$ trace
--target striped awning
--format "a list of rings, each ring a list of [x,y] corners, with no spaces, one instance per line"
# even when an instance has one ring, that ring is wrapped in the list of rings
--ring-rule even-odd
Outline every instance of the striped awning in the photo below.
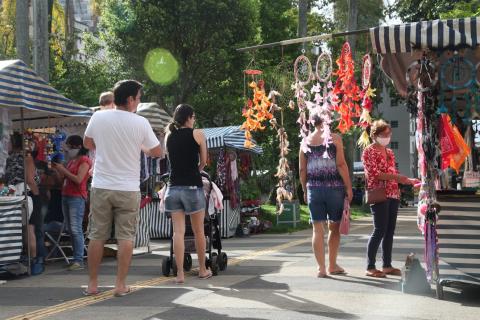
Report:
[[[425,21],[389,26],[380,26],[370,29],[370,37],[373,49],[377,53],[401,53],[410,52],[416,49],[451,49],[463,47],[476,47],[480,42],[480,20],[476,17],[458,19]]]
[[[165,109],[161,107],[156,103],[140,103],[137,108],[137,114],[146,118],[150,123],[153,129],[157,131],[163,131],[167,127],[169,122],[172,120],[171,116],[167,113]]]
[[[20,118],[20,108],[24,108],[24,117],[28,118],[33,116],[38,117],[43,113],[47,116],[73,116],[88,117],[92,114],[91,110],[83,106],[77,104],[62,95],[41,78],[23,62],[20,60],[8,60],[4,61],[0,61],[0,107],[9,107],[11,111],[11,119],[15,120]]]
[[[256,145],[252,148],[248,148],[244,147],[245,140],[245,131],[240,129],[240,126],[227,126],[229,127],[207,128],[203,129],[207,142],[207,146],[209,149],[225,147],[230,147],[235,149],[249,151],[258,154],[262,154],[263,150],[260,146]],[[251,141],[255,144],[257,143],[254,140]]]

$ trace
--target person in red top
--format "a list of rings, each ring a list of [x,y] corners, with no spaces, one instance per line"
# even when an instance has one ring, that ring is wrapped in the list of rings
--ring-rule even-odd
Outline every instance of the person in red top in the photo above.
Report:
[[[362,159],[364,166],[367,190],[371,190],[385,187],[387,200],[370,206],[373,217],[374,229],[369,239],[367,249],[368,264],[366,272],[367,276],[383,278],[387,274],[400,276],[402,271],[392,266],[392,256],[393,238],[396,225],[397,216],[400,200],[400,194],[399,183],[414,185],[419,181],[399,174],[396,168],[395,156],[392,150],[386,147],[390,143],[392,131],[390,125],[383,120],[378,120],[373,122],[370,131],[370,136],[373,141],[363,152]],[[376,269],[375,263],[376,256],[380,243],[382,243],[383,261],[383,267],[382,271]]]
[[[84,243],[84,236],[82,226],[87,196],[87,183],[89,176],[88,172],[92,166],[92,162],[87,155],[88,151],[83,145],[83,138],[77,135],[72,135],[67,138],[66,143],[66,151],[69,160],[66,167],[58,163],[55,164],[55,168],[65,176],[64,184],[62,190],[62,203],[64,218],[64,223],[72,238],[73,252],[73,259],[68,268],[71,271],[79,269],[83,269]]]

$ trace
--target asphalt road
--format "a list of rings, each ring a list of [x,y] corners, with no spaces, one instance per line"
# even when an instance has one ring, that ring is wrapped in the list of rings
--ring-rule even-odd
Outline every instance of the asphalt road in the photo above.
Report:
[[[213,278],[201,281],[193,272],[187,276],[185,285],[176,285],[171,278],[164,278],[161,273],[161,256],[166,254],[168,246],[165,241],[157,241],[153,254],[141,254],[134,257],[128,281],[136,290],[128,296],[116,298],[111,293],[116,268],[114,258],[105,259],[101,271],[101,285],[104,293],[96,297],[83,297],[80,292],[87,281],[86,270],[70,272],[63,269],[61,263],[49,264],[45,273],[39,276],[10,280],[0,286],[0,319],[167,319],[277,319],[380,319],[384,320],[409,319],[447,319],[480,320],[480,290],[465,292],[449,289],[445,293],[445,301],[436,300],[434,293],[423,295],[403,294],[400,289],[400,278],[374,279],[365,277],[365,247],[371,227],[370,218],[365,218],[354,222],[350,235],[342,238],[339,262],[349,273],[345,276],[336,276],[324,279],[316,278],[316,268],[310,245],[310,230],[286,235],[262,235],[224,240],[223,245],[230,258],[229,268]],[[414,213],[408,210],[401,210],[394,245],[394,266],[401,267],[407,254],[414,251],[421,259],[423,255],[423,240],[416,227]]]

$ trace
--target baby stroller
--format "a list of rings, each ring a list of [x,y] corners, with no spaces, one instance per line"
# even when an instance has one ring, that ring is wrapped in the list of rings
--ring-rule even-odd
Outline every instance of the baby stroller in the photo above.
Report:
[[[222,251],[221,236],[219,225],[219,218],[214,210],[213,214],[209,214],[209,202],[213,186],[210,176],[206,173],[202,172],[202,179],[206,179],[207,183],[204,183],[204,189],[206,196],[205,218],[204,223],[204,229],[206,240],[206,267],[211,269],[213,275],[217,275],[219,270],[223,271],[227,268],[228,260],[227,254]],[[190,271],[192,266],[192,253],[196,253],[194,238],[194,234],[191,225],[190,219],[189,218],[185,220],[186,225],[185,232],[185,239],[184,266],[183,264],[184,271]],[[170,248],[169,257],[164,258],[162,262],[162,272],[164,276],[169,276],[171,271],[173,271],[173,276],[177,276],[177,267],[175,262],[175,258],[173,250],[173,222],[170,228]],[[162,182],[167,183],[169,177],[168,173],[161,176],[160,178]]]

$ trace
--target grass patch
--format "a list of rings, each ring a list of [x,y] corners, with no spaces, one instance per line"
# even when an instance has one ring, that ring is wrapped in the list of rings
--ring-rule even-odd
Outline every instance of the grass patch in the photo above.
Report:
[[[311,228],[309,221],[310,216],[308,206],[304,205],[300,205],[300,222],[296,224],[295,229],[293,225],[283,224],[277,224],[276,217],[276,205],[268,205],[266,204],[261,206],[260,220],[266,220],[272,222],[272,228],[268,229],[265,233],[271,233],[275,234],[282,233],[290,233]],[[352,206],[351,211],[351,219],[354,220],[368,215],[369,213],[365,207],[359,206]]]

